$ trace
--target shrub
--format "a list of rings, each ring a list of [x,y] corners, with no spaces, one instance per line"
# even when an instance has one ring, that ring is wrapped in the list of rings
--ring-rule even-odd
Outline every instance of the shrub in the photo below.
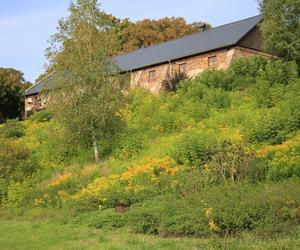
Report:
[[[281,60],[268,58],[257,56],[259,57],[246,58],[242,58],[234,61],[231,65],[229,70],[232,74],[234,79],[239,81],[240,83],[243,78],[245,81],[250,80],[253,84],[257,79],[268,81],[271,85],[276,84],[282,84],[286,85],[294,82],[297,78],[298,74],[297,69],[297,65],[293,62],[287,63]]]
[[[42,110],[37,112],[36,112],[32,115],[30,116],[30,120],[40,122],[38,123],[48,122],[52,119],[52,115],[51,112],[50,112],[46,110]]]
[[[241,144],[233,144],[229,141],[223,141],[220,146],[215,148],[212,154],[212,158],[210,162],[206,165],[207,169],[206,170],[213,180],[220,182],[233,182],[249,179],[251,179],[251,170],[255,156],[254,151],[248,150]]]
[[[31,188],[30,184],[28,181],[25,181],[21,182],[10,182],[8,186],[7,191],[6,205],[9,207],[20,207],[21,205],[25,205],[26,199],[29,192]]]
[[[9,139],[2,138],[0,146],[0,178],[5,178],[13,180],[22,180],[27,177],[32,175],[37,169],[37,164],[30,159],[30,155],[29,150],[23,143],[17,141],[13,141]]]
[[[136,233],[157,234],[158,234],[158,230],[163,210],[163,207],[160,206],[160,204],[155,204],[148,202],[144,202],[146,203],[137,204],[131,207],[131,208],[127,215],[129,225],[132,230]]]
[[[261,163],[260,165],[264,165],[267,169],[266,174],[266,179],[269,181],[281,181],[281,180],[293,177],[300,177],[300,136],[297,135],[281,144],[277,145],[268,145],[264,146],[259,150],[258,150],[257,154]]]
[[[118,145],[116,150],[115,151],[116,156],[120,159],[127,160],[132,157],[137,155],[137,154],[141,152],[144,146],[145,136],[141,132],[134,130],[128,130],[127,132],[121,135],[118,139]]]
[[[286,63],[281,60],[276,60],[268,59],[267,63],[264,70],[259,72],[259,78],[260,78],[267,81],[271,83],[271,85],[277,84],[281,84],[286,85],[290,84],[296,80],[298,76],[297,66],[295,62],[290,62]]]
[[[25,128],[23,124],[16,119],[12,120],[7,120],[3,127],[0,131],[4,136],[4,137],[9,138],[19,138],[24,136],[25,134],[24,128],[25,130]]]
[[[290,114],[281,112],[278,108],[272,108],[274,109],[264,110],[260,115],[259,119],[252,124],[247,127],[246,132],[246,136],[248,141],[253,143],[258,142],[267,142],[273,144],[279,144],[283,142],[287,137],[287,135],[291,132],[288,121],[287,116]]]
[[[213,148],[216,144],[216,140],[214,138],[210,133],[202,131],[192,131],[187,133],[176,143],[174,151],[172,152],[172,156],[178,164],[193,166],[201,170],[204,164],[204,163],[211,159]]]
[[[176,72],[175,75],[170,77],[169,79],[163,80],[162,85],[162,89],[167,92],[176,92],[181,81],[182,81],[188,78],[187,77],[185,73],[182,73]]]
[[[200,82],[210,88],[219,88],[224,90],[229,91],[235,88],[234,78],[232,76],[229,71],[221,70],[207,70],[202,73],[197,77],[196,81]]]
[[[296,227],[297,223],[295,216],[295,212],[299,207],[300,203],[300,199],[297,191],[300,187],[299,179],[294,179],[278,184],[260,184],[256,186],[241,184],[218,186],[213,187],[205,193],[205,201],[211,209],[209,216],[215,223],[220,233],[224,235],[228,232],[231,233],[238,233],[244,231],[254,231],[258,232],[262,235],[270,237],[274,237],[279,234],[284,234],[292,230]]]
[[[260,72],[264,71],[269,60],[268,58],[259,56],[254,56],[256,57],[246,58],[241,58],[236,60],[231,64],[230,69],[230,70],[235,77],[242,77],[249,78],[253,79],[258,76],[259,72]]]
[[[127,222],[126,215],[121,213],[117,213],[114,209],[107,209],[103,210],[99,210],[80,214],[72,220],[73,223],[87,226],[99,229],[109,229],[120,228],[125,226]]]

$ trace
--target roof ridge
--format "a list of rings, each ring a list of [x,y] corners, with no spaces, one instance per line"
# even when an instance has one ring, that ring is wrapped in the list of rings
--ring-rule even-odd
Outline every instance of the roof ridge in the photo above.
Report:
[[[224,24],[211,28],[207,30],[195,33],[180,37],[167,41],[161,42],[157,44],[155,44],[142,48],[137,49],[132,51],[127,52],[113,56],[113,58],[119,57],[122,56],[139,51],[154,47],[159,46],[166,43],[169,43],[190,37],[205,33],[209,32],[215,29],[229,25],[231,25],[235,23],[242,22],[251,19],[261,16],[263,16],[260,14],[255,16],[254,16],[239,20]]]

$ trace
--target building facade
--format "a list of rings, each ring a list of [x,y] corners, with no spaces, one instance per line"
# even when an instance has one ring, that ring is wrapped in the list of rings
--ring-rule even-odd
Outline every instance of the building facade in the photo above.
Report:
[[[261,20],[261,16],[257,16],[224,25],[178,39],[134,51],[113,57],[112,59],[118,67],[121,73],[130,73],[131,77],[130,87],[141,87],[147,89],[153,93],[158,93],[162,87],[162,82],[177,72],[185,73],[189,77],[193,77],[205,70],[210,69],[227,69],[235,59],[244,58],[255,56],[266,56],[268,57],[273,56],[263,51],[262,46],[262,37],[258,26]],[[31,87],[25,93],[25,111],[26,117],[33,112],[45,108],[47,101],[47,97],[40,95],[41,91],[47,87],[51,81],[52,76],[50,76]]]

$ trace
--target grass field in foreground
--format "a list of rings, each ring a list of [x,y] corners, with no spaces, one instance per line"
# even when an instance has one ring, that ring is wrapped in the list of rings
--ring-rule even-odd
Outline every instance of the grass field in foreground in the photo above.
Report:
[[[136,235],[124,230],[112,231],[108,231],[96,230],[88,228],[71,225],[66,225],[55,223],[40,223],[24,222],[9,220],[0,220],[0,250],[13,249],[31,250],[52,249],[99,249],[110,250],[114,249],[127,250],[168,249],[172,250],[197,249],[222,249],[223,240],[219,239],[211,239],[207,240],[203,239],[183,238],[172,238],[168,239],[144,235]],[[239,239],[228,239],[228,249],[300,249],[300,239],[290,238],[277,239],[269,241],[263,241],[257,240],[247,234]]]

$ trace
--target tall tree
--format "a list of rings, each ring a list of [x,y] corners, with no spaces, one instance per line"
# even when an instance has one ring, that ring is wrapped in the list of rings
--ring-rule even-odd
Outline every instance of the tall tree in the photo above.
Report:
[[[122,124],[122,118],[120,112],[124,99],[124,94],[126,87],[126,76],[122,75],[116,74],[116,68],[109,58],[113,52],[117,43],[113,33],[107,30],[107,20],[104,19],[97,0],[77,0],[77,3],[71,2],[70,7],[70,17],[60,20],[57,33],[52,36],[50,48],[48,50],[48,56],[54,71],[57,76],[57,85],[51,94],[50,108],[55,116],[65,129],[70,139],[77,142],[92,146],[94,150],[95,162],[99,161],[98,143],[114,135],[118,130]]]
[[[262,34],[263,34],[265,48],[270,51],[285,59],[290,60],[295,60],[300,66],[300,0],[259,0],[260,8],[263,15],[263,21],[261,25]]]
[[[145,19],[141,21],[134,23],[128,23],[127,27],[122,29],[122,51],[126,52],[143,47],[153,45],[170,40],[201,31],[210,28],[210,25],[205,23],[199,22],[195,22],[190,24],[186,23],[185,19],[181,17],[177,17],[167,18],[156,20]]]
[[[23,94],[25,89],[32,85],[30,83],[25,81],[24,76],[23,78],[23,73],[19,71],[12,68],[0,68],[0,123],[4,122],[4,120],[14,118],[21,118],[22,116],[24,101]]]

